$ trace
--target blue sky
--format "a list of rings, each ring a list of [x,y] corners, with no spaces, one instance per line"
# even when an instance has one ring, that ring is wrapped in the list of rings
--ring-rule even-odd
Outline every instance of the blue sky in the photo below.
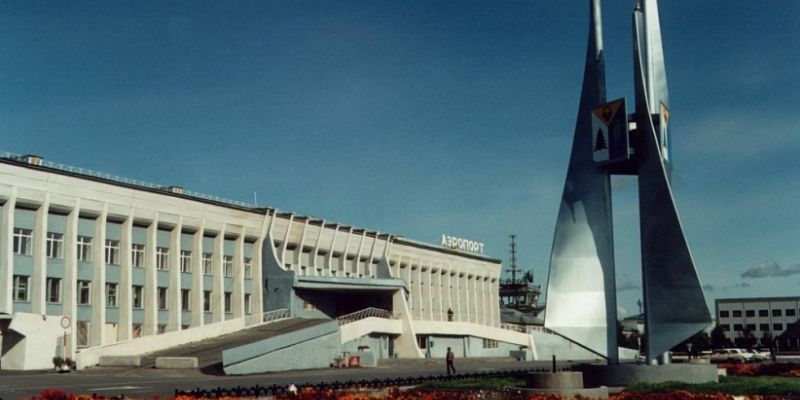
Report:
[[[38,154],[53,161],[250,202],[255,191],[261,204],[435,243],[443,233],[485,242],[487,254],[507,261],[509,232],[518,234],[520,266],[533,269],[538,282],[545,283],[554,226],[574,129],[586,43],[588,2],[266,1],[242,2],[41,2],[1,1],[0,10],[0,147],[7,151]],[[660,12],[670,91],[675,199],[709,302],[718,297],[797,295],[800,282],[800,126],[800,1],[759,1],[662,1]],[[623,314],[635,312],[640,290],[636,182],[630,178],[613,179],[619,296]],[[603,4],[608,98],[632,97],[630,18],[633,0]]]

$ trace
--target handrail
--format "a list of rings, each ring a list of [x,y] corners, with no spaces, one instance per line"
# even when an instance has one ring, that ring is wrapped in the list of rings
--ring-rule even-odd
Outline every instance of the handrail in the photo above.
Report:
[[[291,316],[290,310],[287,308],[282,308],[284,309],[279,309],[271,311],[265,312],[262,316],[262,322],[266,323],[267,322],[275,321],[288,318]]]
[[[388,319],[393,319],[394,317],[391,311],[373,307],[370,307],[365,309],[348,314],[337,317],[340,326],[360,320],[365,318],[374,317]]]

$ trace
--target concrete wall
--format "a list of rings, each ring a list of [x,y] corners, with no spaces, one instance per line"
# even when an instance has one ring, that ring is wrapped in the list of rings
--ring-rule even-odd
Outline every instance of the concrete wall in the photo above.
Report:
[[[38,314],[14,313],[11,322],[3,333],[2,348],[2,355],[0,362],[4,370],[27,370],[50,369],[54,367],[53,358],[62,354],[61,340],[64,330],[60,328],[60,318],[49,317],[45,318]]]
[[[226,374],[244,374],[299,369],[327,367],[340,352],[341,340],[337,321],[332,321],[282,335],[269,338],[256,342],[229,349],[223,351],[223,367]]]
[[[98,346],[81,350],[76,356],[77,368],[81,369],[98,364],[99,356],[136,355],[141,355],[180,345],[202,340],[237,331],[245,328],[245,319],[233,319],[222,322],[214,323],[182,331],[168,332],[160,335],[148,336],[102,346]]]

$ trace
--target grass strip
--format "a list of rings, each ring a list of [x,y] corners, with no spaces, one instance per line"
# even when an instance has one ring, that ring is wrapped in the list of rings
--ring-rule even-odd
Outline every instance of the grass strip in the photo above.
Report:
[[[665,393],[680,390],[684,390],[695,393],[722,393],[734,395],[778,395],[783,396],[800,395],[800,379],[790,377],[768,376],[749,377],[741,376],[721,376],[719,383],[690,384],[679,382],[649,383],[635,383],[626,387],[624,391],[635,393]]]

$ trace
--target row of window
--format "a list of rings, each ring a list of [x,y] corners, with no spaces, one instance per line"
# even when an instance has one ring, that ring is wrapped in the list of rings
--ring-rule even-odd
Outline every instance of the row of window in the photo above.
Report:
[[[744,331],[746,330],[752,332],[756,331],[756,324],[733,324],[732,326],[727,324],[721,324],[720,326],[723,331]],[[784,325],[781,323],[772,323],[772,331],[781,331],[784,329]],[[763,324],[758,324],[758,330],[764,332],[769,332],[770,324]]]
[[[796,309],[772,309],[772,316],[777,317],[788,316],[786,317],[796,316]],[[731,314],[728,310],[722,310],[718,313],[720,318],[728,318]],[[758,311],[758,317],[769,317],[769,310],[762,309]],[[744,310],[744,315],[747,317],[755,317],[756,313],[756,310]],[[731,316],[735,318],[742,317],[742,310],[733,310]]]
[[[30,276],[20,275],[13,275],[13,300],[20,302],[29,302],[30,282]],[[58,278],[46,278],[46,302],[51,303],[62,303],[61,291],[62,279]],[[77,303],[81,305],[91,305],[91,281],[78,280],[77,285]],[[106,283],[106,307],[118,307],[118,283]],[[132,285],[132,309],[143,309],[144,287],[140,285]],[[168,287],[157,287],[157,307],[161,310],[167,310]],[[191,311],[191,289],[181,289],[181,297],[182,311]],[[212,291],[204,291],[203,311],[212,312]],[[224,312],[231,312],[232,298],[232,292],[224,292]],[[244,303],[245,313],[250,313],[250,294],[245,294]]]
[[[17,255],[32,255],[32,231],[28,229],[15,228],[13,235],[13,253]],[[63,234],[48,232],[46,236],[46,257],[63,259]],[[92,238],[78,235],[76,243],[76,255],[78,261],[92,262]],[[106,264],[120,265],[120,242],[115,240],[106,240],[104,250]],[[143,268],[145,264],[145,246],[141,244],[132,244],[131,249],[131,262],[133,267]],[[164,247],[156,247],[156,270],[169,270],[169,249]],[[181,250],[179,260],[180,272],[191,273],[192,252],[188,250]],[[213,275],[212,262],[213,253],[203,253],[201,262],[204,275]],[[225,277],[233,277],[233,257],[225,255],[223,259],[223,273]],[[252,278],[252,258],[243,258],[245,278]]]

